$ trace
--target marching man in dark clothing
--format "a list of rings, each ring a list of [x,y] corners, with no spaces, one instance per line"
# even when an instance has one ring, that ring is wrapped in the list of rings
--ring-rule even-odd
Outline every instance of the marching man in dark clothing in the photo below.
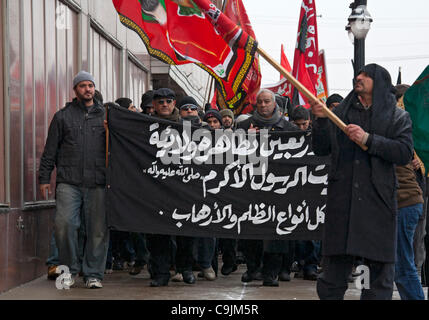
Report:
[[[167,286],[170,279],[170,268],[173,262],[172,253],[174,246],[174,242],[171,236],[167,235],[154,234],[146,233],[148,250],[150,251],[150,259],[149,263],[152,280],[149,286],[156,287]],[[154,117],[175,122],[180,122],[180,112],[176,105],[176,95],[174,91],[168,88],[160,88],[153,92]],[[177,272],[181,274],[185,283],[190,284],[194,284],[196,280],[192,270],[193,257],[192,252],[194,241],[194,237],[182,236],[177,236],[176,239],[177,250],[176,255],[176,264]],[[186,103],[187,98],[180,102],[180,107],[184,108],[186,104],[190,105],[191,103]],[[196,100],[192,99],[192,102],[196,104]]]
[[[411,161],[413,155],[412,124],[408,113],[396,107],[396,103],[390,76],[387,70],[377,64],[368,64],[357,75],[354,89],[333,111],[346,125],[346,134],[326,119],[321,103],[312,102],[312,111],[316,118],[313,127],[313,151],[320,156],[331,155],[331,166],[328,179],[328,195],[324,234],[322,242],[323,272],[318,278],[317,291],[320,299],[343,299],[348,286],[347,279],[353,267],[353,257],[358,256],[363,258],[369,274],[369,283],[364,282],[360,299],[392,299],[395,263],[397,207],[396,195],[397,181],[395,174],[395,165],[405,165]],[[369,149],[365,151],[354,142],[362,143]]]
[[[246,258],[247,271],[242,275],[241,282],[249,282],[257,280],[262,258],[262,270],[263,286],[279,286],[278,277],[282,266],[283,254],[289,253],[289,242],[281,240],[246,240],[242,240],[244,245],[243,252]],[[282,112],[279,112],[279,106],[277,105],[274,93],[267,89],[261,89],[256,97],[257,101],[256,108],[256,112],[248,119],[241,122],[237,125],[237,129],[252,130],[257,131],[263,129],[276,132],[287,131],[300,131],[299,128],[284,118]]]
[[[91,74],[82,71],[73,79],[73,86],[76,98],[55,114],[50,126],[48,136],[39,169],[39,177],[40,189],[43,195],[47,191],[51,194],[50,185],[51,172],[56,166],[56,201],[55,234],[56,243],[58,247],[60,264],[68,266],[72,276],[68,281],[67,285],[71,287],[74,283],[76,274],[82,271],[87,288],[102,288],[101,280],[103,279],[108,247],[108,233],[105,209],[105,130],[103,125],[104,115],[104,107],[94,98],[95,90],[95,80]],[[82,267],[79,261],[78,233],[81,224],[85,225],[86,239]]]

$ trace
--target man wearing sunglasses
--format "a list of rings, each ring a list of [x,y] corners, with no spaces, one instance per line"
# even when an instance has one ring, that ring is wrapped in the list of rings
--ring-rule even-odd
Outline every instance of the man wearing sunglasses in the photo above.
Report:
[[[199,112],[201,108],[198,105],[198,104],[194,98],[190,96],[186,96],[180,100],[178,104],[179,111],[182,123],[184,121],[190,121],[193,126],[200,126],[203,124],[200,117],[199,116]]]
[[[168,88],[160,88],[154,92],[153,98],[152,102],[155,110],[155,116],[166,120],[174,121],[178,121],[180,117],[179,111],[176,107],[176,97],[174,91]]]
[[[179,281],[183,281],[188,284],[194,284],[196,280],[192,270],[194,237],[176,236],[175,241],[177,247],[176,256],[176,262],[172,258],[172,251],[174,244],[172,237],[168,235],[151,234],[147,234],[147,244],[150,255],[150,267],[152,280],[149,286],[154,287],[167,286],[170,279],[170,266],[176,264],[177,278],[176,276],[171,280]],[[178,108],[176,108],[176,95],[170,88],[160,88],[154,92],[152,101],[155,111],[154,116],[159,118],[176,122],[180,122],[180,113]],[[187,104],[186,113],[189,113],[198,115],[198,111],[191,110],[196,106],[196,101],[194,100]],[[179,104],[183,107],[183,112],[185,112],[184,102]]]

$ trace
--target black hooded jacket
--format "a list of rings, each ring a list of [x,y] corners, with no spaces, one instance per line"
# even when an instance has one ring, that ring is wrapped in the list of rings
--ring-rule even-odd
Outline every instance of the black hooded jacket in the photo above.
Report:
[[[41,160],[39,170],[39,184],[49,184],[51,173],[56,165],[57,170],[56,183],[64,183],[86,187],[94,187],[98,185],[105,185],[105,148],[106,142],[104,124],[105,112],[104,108],[99,102],[94,99],[94,106],[89,109],[81,104],[76,98],[72,102],[67,103],[65,107],[57,112],[51,122],[45,147]]]
[[[393,263],[395,259],[396,241],[396,222],[397,208],[396,197],[397,181],[395,173],[395,165],[404,165],[411,161],[413,153],[412,124],[408,113],[396,107],[396,101],[389,73],[379,65],[372,64],[365,67],[361,72],[367,72],[374,81],[373,94],[373,105],[366,111],[359,102],[357,95],[353,90],[333,112],[346,124],[357,124],[370,134],[367,142],[368,150],[364,151],[326,118],[317,119],[313,126],[313,149],[316,155],[331,155],[331,165],[328,181],[328,196],[322,252],[325,255],[347,255],[358,256],[377,261]]]

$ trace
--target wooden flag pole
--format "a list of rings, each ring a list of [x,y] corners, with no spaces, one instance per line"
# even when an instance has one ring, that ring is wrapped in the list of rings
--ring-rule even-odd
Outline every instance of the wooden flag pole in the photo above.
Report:
[[[331,111],[323,102],[319,100],[303,85],[285,69],[271,57],[262,49],[258,46],[257,50],[259,54],[287,79],[293,86],[307,98],[310,100],[315,101],[322,103],[324,112],[327,117],[345,133],[346,124]],[[361,143],[356,143],[365,151],[369,148]]]

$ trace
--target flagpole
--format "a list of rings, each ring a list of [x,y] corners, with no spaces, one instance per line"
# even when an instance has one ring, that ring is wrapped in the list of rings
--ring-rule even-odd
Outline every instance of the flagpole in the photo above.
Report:
[[[310,100],[320,102],[323,106],[323,111],[328,118],[344,132],[346,128],[346,124],[339,118],[321,101],[316,97],[304,86],[294,77],[285,69],[271,57],[262,49],[258,46],[257,52],[278,71],[284,76],[285,76],[290,83],[301,93]],[[369,148],[361,143],[355,142],[365,151]]]
[[[212,76],[211,78],[210,85],[207,98],[207,103],[210,103],[210,99],[212,88],[214,82],[214,78]]]
[[[208,92],[210,82],[212,77],[211,76],[210,74],[208,77],[207,83],[205,89],[204,98],[204,102],[205,104],[205,100],[207,96],[207,90]]]
[[[106,119],[105,117],[106,125],[105,123],[106,145],[106,168],[108,168],[108,163],[109,145],[109,129],[107,124],[108,122],[108,107],[105,108]]]

